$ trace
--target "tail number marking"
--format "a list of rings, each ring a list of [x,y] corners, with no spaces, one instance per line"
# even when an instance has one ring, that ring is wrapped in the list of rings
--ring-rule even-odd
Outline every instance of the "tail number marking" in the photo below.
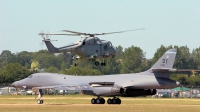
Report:
[[[166,63],[167,65],[168,59],[163,59],[162,62],[161,66],[165,66]]]
[[[167,63],[168,61],[168,59],[163,59],[162,61],[163,63]]]

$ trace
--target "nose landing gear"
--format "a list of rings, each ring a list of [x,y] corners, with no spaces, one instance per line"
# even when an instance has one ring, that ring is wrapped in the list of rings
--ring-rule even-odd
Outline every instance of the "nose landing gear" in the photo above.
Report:
[[[39,99],[37,101],[38,104],[43,104],[44,101]]]
[[[44,101],[40,98],[42,98],[42,89],[39,89],[38,94],[38,98],[37,103],[39,104],[43,104]]]

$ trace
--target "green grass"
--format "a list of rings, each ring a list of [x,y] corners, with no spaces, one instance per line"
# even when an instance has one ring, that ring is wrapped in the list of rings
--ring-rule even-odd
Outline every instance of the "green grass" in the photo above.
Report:
[[[131,112],[135,111],[146,112],[194,112],[200,112],[200,99],[189,99],[191,98],[185,99],[179,98],[173,99],[169,99],[165,98],[161,99],[145,98],[131,98],[121,97],[122,103],[121,105],[110,105],[106,104],[102,105],[94,105],[90,104],[90,101],[93,96],[77,95],[55,96],[43,96],[44,104],[40,105],[36,103],[35,96],[28,95],[26,96],[22,96],[18,95],[20,96],[0,96],[0,112],[53,112]],[[106,101],[109,97],[105,97]]]

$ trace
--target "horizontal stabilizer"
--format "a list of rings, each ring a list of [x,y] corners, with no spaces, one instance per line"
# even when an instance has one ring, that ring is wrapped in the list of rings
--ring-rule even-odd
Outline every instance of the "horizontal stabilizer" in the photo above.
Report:
[[[176,72],[177,70],[178,69],[174,69],[162,68],[158,69],[154,68],[151,70],[154,72]]]

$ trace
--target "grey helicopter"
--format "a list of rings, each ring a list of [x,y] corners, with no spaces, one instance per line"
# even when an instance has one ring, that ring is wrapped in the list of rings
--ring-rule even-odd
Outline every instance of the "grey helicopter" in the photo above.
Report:
[[[77,60],[80,58],[81,59],[85,59],[93,61],[96,66],[100,66],[98,65],[101,64],[101,66],[106,66],[106,64],[105,60],[110,57],[113,58],[117,55],[117,51],[110,41],[100,39],[96,36],[103,35],[111,34],[128,32],[131,31],[142,30],[145,28],[141,28],[141,29],[128,30],[124,31],[113,32],[105,33],[97,33],[93,34],[87,33],[78,32],[67,30],[61,30],[64,32],[68,32],[68,34],[56,34],[42,33],[44,32],[39,33],[43,38],[42,42],[43,41],[46,44],[47,48],[50,53],[60,53],[71,52],[77,55],[72,57]],[[73,44],[57,48],[56,46],[55,48],[51,41],[58,41],[56,40],[51,40],[47,37],[50,35],[56,35],[75,36],[81,36],[81,37],[78,41]],[[77,62],[76,60],[74,65],[77,66],[78,64],[78,60]],[[100,64],[98,60],[102,60]]]

